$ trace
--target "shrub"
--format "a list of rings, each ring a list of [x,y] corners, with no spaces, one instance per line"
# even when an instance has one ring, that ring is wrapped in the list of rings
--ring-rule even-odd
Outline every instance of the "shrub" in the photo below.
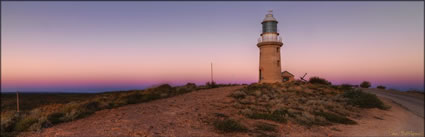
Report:
[[[241,124],[239,122],[232,119],[226,119],[222,120],[216,120],[214,123],[214,127],[219,130],[223,132],[243,132],[247,130],[247,128]]]
[[[333,84],[325,79],[318,77],[310,77],[309,82],[313,84],[322,84],[327,85],[331,85]]]
[[[336,114],[325,112],[314,112],[315,115],[318,115],[323,117],[327,120],[334,123],[347,124],[357,124],[356,122],[350,119],[343,116],[338,115]]]
[[[185,88],[187,87],[178,87],[176,90],[176,95],[178,95],[190,92],[192,90]]]
[[[383,102],[374,94],[367,93],[360,90],[350,90],[344,92],[343,97],[350,99],[348,101],[348,103],[363,108],[375,108],[384,109],[388,109],[388,106],[385,106]]]
[[[246,91],[248,91],[245,93],[250,93],[257,90],[273,90],[273,88],[271,84],[251,84],[241,90]]]
[[[145,95],[142,97],[143,102],[145,102],[158,99],[161,98],[159,94],[154,93],[150,93]]]
[[[19,120],[15,125],[15,126],[14,130],[17,131],[24,131],[28,128],[33,124],[37,122],[38,120],[39,119],[32,117],[29,116],[25,117]]]
[[[47,116],[47,120],[50,121],[51,124],[57,124],[65,121],[62,120],[62,118],[65,114],[60,112],[56,112],[54,113],[53,113]]]
[[[163,84],[153,89],[155,92],[160,93],[167,93],[169,94],[174,93],[175,89],[176,88],[174,88],[168,84]]]
[[[99,107],[99,102],[95,101],[90,101],[90,102],[83,104],[82,107],[87,110],[93,112],[101,109]]]
[[[346,91],[344,90],[349,90],[353,88],[353,85],[347,84],[341,84],[339,88],[341,88],[339,89]]]
[[[237,99],[241,99],[245,98],[247,94],[245,92],[241,91],[236,91],[232,93],[231,96],[232,97],[236,98]]]
[[[187,83],[184,87],[190,91],[196,90],[197,89],[197,85],[194,83]]]
[[[219,86],[213,81],[211,82],[207,82],[206,84],[207,88],[215,88]]]
[[[367,81],[363,81],[360,85],[360,87],[364,88],[368,88],[371,87],[371,83]]]
[[[13,111],[5,111],[1,113],[1,131],[2,133],[7,132],[13,131],[13,129],[16,123],[17,118],[15,114],[17,112]]]
[[[380,89],[386,89],[386,87],[381,85],[378,85],[377,88]]]
[[[284,117],[283,113],[277,112],[276,111],[272,113],[261,113],[255,112],[247,116],[250,118],[255,119],[261,119],[274,121],[282,123],[285,123],[287,121]]]
[[[142,102],[143,100],[142,101],[143,95],[139,94],[135,93],[137,94],[131,94],[127,96],[127,103],[130,104],[134,104]]]
[[[257,130],[268,131],[276,131],[276,125],[265,123],[261,122],[261,123],[255,125]]]

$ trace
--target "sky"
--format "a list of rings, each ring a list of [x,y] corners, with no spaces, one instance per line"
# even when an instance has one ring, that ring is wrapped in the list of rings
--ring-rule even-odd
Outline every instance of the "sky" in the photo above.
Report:
[[[294,74],[297,79],[306,73],[306,78],[314,76],[322,77],[336,84],[358,84],[365,80],[370,81],[373,87],[380,85],[401,90],[417,89],[424,90],[424,2],[277,2],[141,2],[109,2],[103,1],[84,2],[80,1],[58,2],[41,1],[11,2],[1,1],[1,80],[2,92],[15,91],[34,91],[93,92],[134,89],[140,89],[164,83],[181,85],[191,81],[201,85],[210,80],[210,66],[213,61],[214,80],[219,83],[251,83],[258,82],[259,50],[256,44],[261,32],[261,22],[268,10],[273,10],[274,17],[279,21],[278,28],[284,44],[281,49],[282,71],[286,70]]]

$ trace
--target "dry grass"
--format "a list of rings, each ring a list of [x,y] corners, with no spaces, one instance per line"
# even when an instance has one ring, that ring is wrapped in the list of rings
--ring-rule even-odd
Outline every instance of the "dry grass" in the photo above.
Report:
[[[358,124],[351,118],[358,115],[362,108],[373,108],[388,109],[376,96],[354,89],[352,85],[344,84],[336,86],[332,85],[324,79],[320,78],[313,78],[311,82],[307,82],[297,81],[285,83],[263,84],[252,84],[233,92],[230,96],[234,98],[233,107],[240,113],[235,117],[241,117],[245,118],[249,121],[267,121],[267,123],[260,122],[259,124],[247,126],[248,130],[255,135],[262,136],[278,136],[275,126],[266,123],[285,124],[291,122],[309,128],[313,126],[327,126],[335,124]]]
[[[344,85],[342,88],[324,84],[316,84],[306,83],[299,81],[288,83],[262,84],[252,84],[240,90],[233,92],[230,96],[236,100],[233,106],[239,110],[241,114],[250,119],[260,119],[282,123],[289,121],[307,126],[319,125],[321,126],[330,125],[334,123],[339,124],[355,124],[357,123],[349,118],[359,111],[359,108],[354,105],[350,104],[350,99],[343,96],[345,92],[343,89],[351,89],[351,86]]]
[[[226,118],[224,119],[218,119],[213,123],[216,129],[217,129],[222,132],[243,132],[247,130],[248,129],[244,126],[238,121],[231,119]]]
[[[109,109],[129,104],[133,104],[146,102],[158,99],[170,97],[179,95],[201,89],[220,87],[227,86],[232,86],[232,84],[215,84],[214,87],[208,86],[197,86],[193,83],[189,83],[185,85],[177,87],[173,87],[167,84],[162,85],[144,90],[133,90],[122,92],[110,92],[98,94],[89,98],[71,100],[66,103],[62,101],[56,101],[44,102],[40,104],[34,104],[32,109],[27,109],[19,115],[15,115],[15,111],[12,109],[3,109],[3,104],[2,102],[1,123],[1,132],[2,136],[14,136],[23,131],[34,131],[53,126],[53,125],[78,119],[83,118],[92,114],[97,111],[105,109]],[[39,97],[38,100],[34,100],[33,103],[41,102]]]

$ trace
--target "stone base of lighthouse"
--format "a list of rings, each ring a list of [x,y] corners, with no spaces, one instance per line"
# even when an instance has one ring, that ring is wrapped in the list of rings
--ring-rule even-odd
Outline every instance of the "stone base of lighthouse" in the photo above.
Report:
[[[274,42],[269,41],[271,42],[261,42],[257,44],[260,50],[260,55],[259,76],[259,83],[271,83],[282,82],[281,71],[281,63],[280,52],[280,48],[283,44],[282,42],[278,42],[272,41]]]

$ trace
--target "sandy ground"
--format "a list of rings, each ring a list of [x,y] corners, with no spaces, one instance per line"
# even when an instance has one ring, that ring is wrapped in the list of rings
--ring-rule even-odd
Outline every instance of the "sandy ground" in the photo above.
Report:
[[[408,110],[419,116],[423,118],[424,116],[424,94],[414,93],[409,93],[396,91],[386,90],[373,88],[363,89],[365,88],[361,89],[364,90],[366,92],[372,93],[377,95],[377,96],[389,99],[401,105]]]
[[[340,132],[336,131],[332,131],[331,134],[338,136],[424,136],[424,119],[407,110],[403,107],[389,99],[379,97],[386,105],[391,105],[391,109],[387,110],[371,109],[367,109],[362,113],[360,118],[355,120],[358,122],[358,125],[351,126],[347,125],[336,125],[332,127],[341,130]]]
[[[62,136],[253,136],[253,134],[247,133],[238,133],[222,134],[216,131],[211,124],[209,118],[215,113],[223,113],[229,115],[238,115],[231,107],[232,98],[226,97],[233,91],[243,86],[236,86],[234,87],[227,87],[197,91],[174,97],[139,104],[129,105],[113,109],[99,111],[92,115],[83,119],[57,125],[53,127],[34,132],[28,132],[20,134],[19,136],[43,137]],[[415,135],[424,136],[424,119],[414,114],[388,99],[383,99],[385,103],[392,106],[391,110],[368,109],[354,119],[360,124],[356,125],[338,125],[310,128],[305,128],[291,123],[279,125],[279,133],[283,136],[408,136]],[[242,121],[246,123],[250,121]]]
[[[86,118],[66,123],[60,124],[50,128],[45,129],[40,132],[33,132],[21,134],[21,136],[37,136],[41,137],[64,136],[202,136],[221,136],[212,130],[213,127],[203,122],[203,118],[211,111],[219,111],[221,104],[229,93],[242,86],[237,86],[235,87],[227,87],[197,91],[174,97],[152,101],[150,102],[125,106],[113,109],[99,111],[92,115]]]

